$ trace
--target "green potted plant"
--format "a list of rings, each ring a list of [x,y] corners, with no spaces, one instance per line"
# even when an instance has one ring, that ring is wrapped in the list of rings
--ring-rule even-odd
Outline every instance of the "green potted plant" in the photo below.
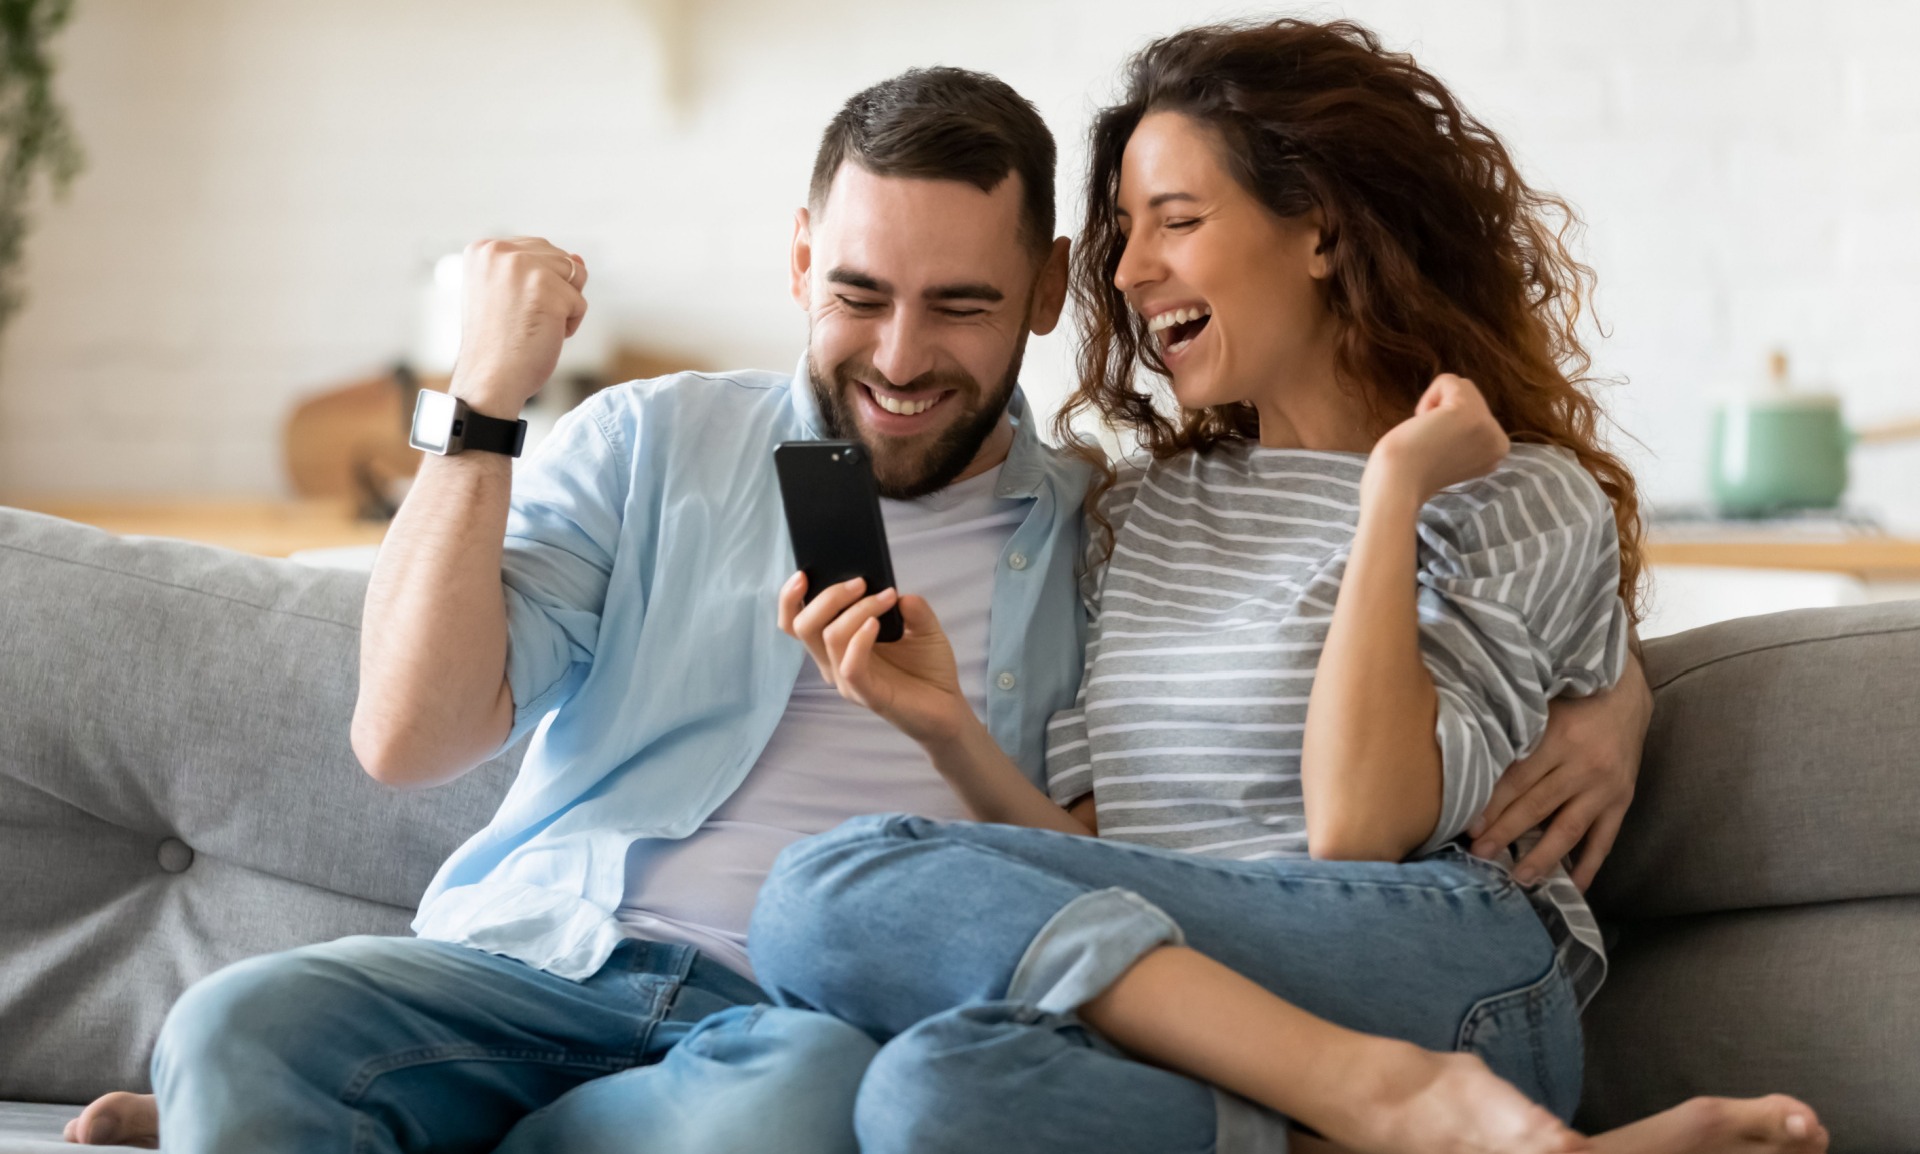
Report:
[[[65,112],[53,92],[54,63],[48,49],[50,40],[69,20],[73,0],[0,0],[0,145],[4,145],[4,157],[0,159],[0,327],[4,327],[25,301],[18,277],[37,178],[44,174],[56,194],[63,192],[82,166],[83,157]]]

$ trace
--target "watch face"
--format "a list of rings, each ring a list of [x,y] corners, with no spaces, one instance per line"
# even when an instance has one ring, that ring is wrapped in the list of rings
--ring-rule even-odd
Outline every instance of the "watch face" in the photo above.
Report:
[[[413,446],[428,452],[444,454],[447,449],[456,415],[456,403],[454,398],[446,393],[423,389],[418,394],[410,440]]]

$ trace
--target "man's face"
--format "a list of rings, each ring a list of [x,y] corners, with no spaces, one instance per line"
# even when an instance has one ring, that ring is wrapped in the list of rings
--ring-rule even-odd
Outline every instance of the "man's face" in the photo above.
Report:
[[[1064,290],[1064,242],[1042,263],[1020,230],[1020,180],[1011,174],[989,193],[965,182],[878,176],[850,163],[843,165],[817,218],[802,209],[796,218],[791,291],[810,317],[809,370],[830,433],[865,444],[883,495],[908,499],[942,488],[991,453],[1004,454],[1009,434],[1004,412],[1017,377],[1028,331],[1046,332],[1057,319]],[[1060,265],[1060,292],[1051,291],[1053,264]]]

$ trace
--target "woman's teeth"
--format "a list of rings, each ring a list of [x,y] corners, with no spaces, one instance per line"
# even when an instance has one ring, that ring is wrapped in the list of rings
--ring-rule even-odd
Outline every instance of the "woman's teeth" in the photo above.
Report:
[[[1204,328],[1211,315],[1211,309],[1205,305],[1172,310],[1156,315],[1147,322],[1148,333],[1158,336],[1166,355],[1172,355],[1184,351]]]
[[[1148,332],[1157,334],[1166,328],[1211,316],[1211,309],[1203,306],[1173,310],[1156,315],[1148,323]]]
[[[933,407],[940,400],[939,396],[917,401],[907,401],[897,400],[869,388],[869,394],[881,408],[890,413],[909,416],[919,414]]]

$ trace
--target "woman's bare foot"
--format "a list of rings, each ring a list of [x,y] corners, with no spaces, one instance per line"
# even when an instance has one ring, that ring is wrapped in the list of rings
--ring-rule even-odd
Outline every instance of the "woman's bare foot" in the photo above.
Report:
[[[1494,1072],[1475,1054],[1436,1053],[1402,1043],[1387,1043],[1374,1049],[1368,1077],[1371,1084],[1358,1095],[1357,1109],[1342,1111],[1345,1116],[1314,1123],[1334,1147],[1362,1154],[1584,1154],[1594,1147]]]
[[[1809,1106],[1783,1094],[1754,1099],[1695,1098],[1654,1116],[1595,1137],[1591,1143],[1596,1154],[1822,1154],[1828,1147],[1828,1133]]]
[[[80,1116],[67,1124],[62,1137],[68,1142],[91,1145],[120,1145],[156,1149],[159,1145],[159,1122],[156,1099],[151,1095],[113,1092],[102,1096],[87,1106]]]

